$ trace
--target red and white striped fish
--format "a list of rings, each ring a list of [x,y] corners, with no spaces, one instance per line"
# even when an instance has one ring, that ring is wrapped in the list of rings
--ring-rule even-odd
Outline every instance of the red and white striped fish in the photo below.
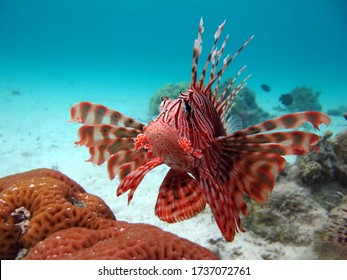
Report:
[[[328,116],[319,112],[300,112],[286,115],[228,134],[227,129],[234,98],[243,89],[249,76],[237,85],[234,83],[246,67],[241,68],[229,85],[222,93],[218,89],[223,73],[227,67],[251,40],[252,35],[232,57],[226,56],[222,61],[223,65],[218,68],[228,37],[226,37],[220,48],[216,46],[225,22],[220,25],[214,36],[215,40],[199,79],[197,79],[198,59],[202,50],[203,20],[199,26],[198,37],[195,41],[194,46],[191,84],[189,89],[174,100],[164,97],[162,101],[160,114],[146,126],[118,112],[101,105],[85,102],[78,103],[71,108],[72,121],[83,123],[79,131],[79,141],[75,144],[87,146],[91,155],[89,162],[99,165],[107,161],[109,175],[112,180],[117,174],[121,181],[117,191],[117,196],[129,191],[128,202],[130,202],[136,189],[146,174],[159,165],[166,164],[170,168],[160,187],[154,213],[162,220],[171,223],[191,218],[204,210],[206,203],[210,206],[216,221],[226,241],[232,241],[236,231],[244,231],[240,219],[239,211],[245,216],[249,215],[244,194],[258,202],[267,201],[279,173],[285,166],[283,155],[301,155],[313,150],[320,137],[315,134],[299,131],[272,132],[274,130],[300,127],[305,122],[310,122],[317,129],[321,123],[327,125],[331,122]],[[209,68],[210,72],[208,79],[206,73]]]

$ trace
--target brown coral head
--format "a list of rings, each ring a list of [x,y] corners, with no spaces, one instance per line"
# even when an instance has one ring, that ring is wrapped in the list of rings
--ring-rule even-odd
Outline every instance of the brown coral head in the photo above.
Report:
[[[59,172],[52,170],[41,169],[5,177],[0,179],[0,188],[2,191],[0,194],[0,259],[10,259],[15,258],[19,250],[24,248],[28,249],[54,232],[71,227],[76,227],[99,228],[97,218],[102,217],[111,219],[115,219],[113,212],[110,209],[99,197],[85,193],[82,187],[75,183],[70,179]]]
[[[72,228],[60,231],[51,235],[43,241],[38,243],[28,254],[27,259],[108,259],[131,260],[151,260],[196,259],[218,259],[216,255],[204,248],[187,240],[153,226],[144,224],[130,224],[125,222],[113,221],[107,227],[98,230],[83,228]]]

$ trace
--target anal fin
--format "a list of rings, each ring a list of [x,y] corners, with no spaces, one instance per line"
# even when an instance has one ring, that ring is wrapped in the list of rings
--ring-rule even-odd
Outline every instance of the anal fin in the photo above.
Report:
[[[196,215],[204,210],[206,204],[206,200],[201,189],[200,188],[197,180],[185,172],[176,171],[171,168],[165,177],[160,187],[155,209],[155,213],[160,219],[169,223],[174,223],[188,219]]]

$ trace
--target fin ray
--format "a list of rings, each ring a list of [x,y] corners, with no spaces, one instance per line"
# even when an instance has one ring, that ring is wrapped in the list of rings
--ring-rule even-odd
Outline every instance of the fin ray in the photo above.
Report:
[[[120,175],[120,168],[123,164],[130,163],[135,163],[132,165],[133,169],[131,171],[135,169],[146,162],[147,160],[145,156],[145,151],[143,150],[137,151],[134,149],[129,149],[127,150],[121,150],[112,155],[110,159],[108,161],[107,167],[110,179],[114,179],[116,175]],[[122,172],[122,173],[124,177],[124,171]],[[120,177],[122,180],[121,175]],[[123,169],[124,170],[124,166]]]
[[[305,112],[300,112],[288,114],[282,116],[274,119],[269,120],[233,133],[227,136],[230,137],[237,137],[255,134],[262,132],[278,129],[282,129],[283,128],[287,129],[292,128],[296,128],[300,126],[306,122],[310,122],[314,127],[314,128],[318,129],[319,125],[323,123],[327,126],[330,124],[330,119],[327,115],[320,112],[308,111],[303,111]]]
[[[196,179],[192,177],[186,172],[181,172],[170,169],[163,181],[160,187],[155,208],[155,213],[160,219],[169,223],[173,223],[185,220],[193,217],[204,210],[206,203],[206,201]]]
[[[142,130],[144,126],[143,124],[114,110],[112,110],[102,105],[89,102],[81,102],[72,106],[70,112],[72,122],[77,122],[87,124],[101,124],[105,122],[112,125],[117,125],[121,124],[125,127],[130,127]]]
[[[133,195],[136,189],[143,179],[147,173],[153,169],[154,168],[164,163],[163,162],[163,161],[157,157],[156,157],[148,161],[141,165],[139,167],[132,171],[124,177],[117,189],[117,196],[119,196],[129,190],[130,190],[129,194],[128,195],[128,202],[129,204],[132,199]]]
[[[242,192],[236,188],[231,191],[223,184],[207,174],[201,171],[199,177],[201,177],[200,183],[204,191],[204,194],[211,209],[218,226],[225,239],[230,242],[234,239],[236,232],[240,231],[244,232],[245,231],[241,223],[239,212],[239,207],[244,207],[245,205]],[[241,210],[245,213],[247,213],[246,209]]]

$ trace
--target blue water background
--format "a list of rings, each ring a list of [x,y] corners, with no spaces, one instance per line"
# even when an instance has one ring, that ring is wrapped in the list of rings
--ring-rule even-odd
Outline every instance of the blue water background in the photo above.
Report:
[[[343,0],[273,0],[171,1],[165,0],[129,1],[107,0],[96,1],[38,0],[0,0],[0,82],[13,89],[17,81],[19,85],[24,82],[42,84],[68,83],[72,84],[81,83],[87,86],[94,86],[95,90],[86,93],[83,98],[96,100],[103,95],[104,87],[122,88],[123,90],[114,94],[127,95],[126,89],[138,91],[138,95],[133,97],[132,102],[150,99],[150,95],[168,82],[179,82],[190,78],[192,48],[200,17],[204,18],[205,27],[203,55],[207,55],[217,26],[226,18],[227,22],[224,33],[229,33],[230,37],[227,52],[232,54],[250,35],[255,34],[254,40],[238,58],[228,73],[233,74],[245,63],[248,67],[247,71],[253,75],[248,85],[256,91],[258,100],[277,100],[280,94],[290,91],[294,86],[306,85],[322,92],[321,99],[325,109],[337,107],[342,104],[347,104],[347,54],[347,2]],[[262,92],[259,87],[261,83],[266,83],[272,87],[271,94]],[[65,94],[59,98],[74,98],[69,94]]]

